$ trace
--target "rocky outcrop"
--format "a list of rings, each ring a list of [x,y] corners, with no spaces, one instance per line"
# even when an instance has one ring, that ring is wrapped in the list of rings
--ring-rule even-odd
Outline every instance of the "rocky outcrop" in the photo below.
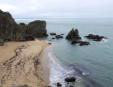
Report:
[[[56,39],[59,39],[64,37],[61,35],[56,35],[56,37],[55,35]]]
[[[10,13],[6,12],[4,12],[0,10],[0,38],[4,40],[5,41],[22,41],[31,40],[31,38],[32,36],[32,39],[35,38],[47,36],[46,26],[46,22],[44,21],[39,21],[41,20],[34,21],[30,23],[27,25],[23,23],[17,24],[13,18]],[[30,39],[28,39],[29,37]]]
[[[27,34],[34,37],[35,38],[47,36],[46,23],[45,21],[35,20],[37,21],[34,21],[28,24],[27,28],[28,28],[26,32]]]
[[[89,45],[90,45],[90,43],[86,41],[72,41],[71,45],[72,44],[79,44],[80,46]]]
[[[67,77],[66,79],[65,77],[65,82],[75,82],[76,80],[76,78],[74,77]]]
[[[78,29],[74,29],[74,27],[68,34],[66,37],[67,40],[80,40],[82,38],[79,36],[79,32]]]
[[[23,29],[21,28],[20,27],[18,24],[17,25],[14,19],[13,19],[10,13],[6,12],[4,12],[0,10],[0,39],[1,37],[4,41],[8,40],[12,40],[16,41],[22,39],[23,34],[22,36],[23,32],[22,33]]]
[[[51,36],[55,36],[56,34],[57,33],[52,33],[54,32],[50,33]]]
[[[97,35],[90,34],[84,37],[88,38],[86,39],[90,39],[94,41],[100,41],[106,37]]]

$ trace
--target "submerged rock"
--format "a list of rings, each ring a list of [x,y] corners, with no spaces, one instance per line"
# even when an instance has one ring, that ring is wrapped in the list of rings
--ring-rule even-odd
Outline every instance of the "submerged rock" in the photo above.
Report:
[[[82,38],[79,36],[79,32],[78,29],[74,29],[74,27],[68,34],[66,37],[67,40],[80,40]]]
[[[88,39],[92,39],[94,41],[100,41],[106,37],[97,35],[90,34],[86,36],[84,36]]]
[[[62,38],[64,37],[60,35],[56,35],[56,39]]]
[[[50,35],[55,36],[57,34],[55,33],[50,33]]]
[[[89,45],[90,45],[90,43],[86,41],[72,41],[71,45],[72,44],[79,44],[80,46]]]

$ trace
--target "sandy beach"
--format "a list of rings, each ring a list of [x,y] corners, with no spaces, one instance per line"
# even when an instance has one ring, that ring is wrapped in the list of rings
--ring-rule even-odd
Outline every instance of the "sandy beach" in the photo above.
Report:
[[[45,65],[43,65],[43,63],[41,59],[42,55],[44,57],[42,53],[43,51],[48,45],[45,41],[39,40],[34,40],[36,41],[19,42],[7,42],[3,45],[5,46],[0,46],[0,77],[0,87],[18,87],[22,86],[29,87],[44,87],[48,85],[47,78],[49,77],[46,77],[46,79],[45,81],[43,77],[47,76],[50,76],[48,75],[43,76],[41,75],[48,74],[49,74],[49,70],[45,69],[47,70],[46,73],[43,73],[43,69]],[[49,61],[46,58],[47,62]]]

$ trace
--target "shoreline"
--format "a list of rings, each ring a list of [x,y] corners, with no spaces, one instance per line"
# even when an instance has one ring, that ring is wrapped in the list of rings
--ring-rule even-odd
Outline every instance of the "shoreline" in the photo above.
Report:
[[[45,41],[41,40],[37,40],[33,41],[19,42],[8,42],[3,45],[5,46],[0,46],[0,71],[1,69],[0,76],[0,82],[1,80],[0,85],[2,87],[8,87],[19,86],[23,86],[27,85],[26,86],[34,87],[38,86],[36,87],[41,87],[48,86],[48,84],[45,80],[44,81],[42,77],[43,77],[41,73],[42,73],[42,69],[41,56],[43,51],[47,46],[48,48],[48,44]]]

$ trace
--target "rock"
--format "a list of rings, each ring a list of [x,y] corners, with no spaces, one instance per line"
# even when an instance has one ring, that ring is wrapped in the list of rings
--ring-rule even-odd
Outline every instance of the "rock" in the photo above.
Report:
[[[56,39],[54,37],[51,39]]]
[[[79,32],[78,29],[74,29],[74,27],[68,34],[66,37],[67,40],[80,40],[82,38],[79,36]]]
[[[4,44],[4,43],[3,39],[0,39],[0,46],[3,46]]]
[[[0,10],[0,38],[4,40],[5,41],[22,41],[33,40],[34,38],[45,37],[43,36],[48,36],[47,33],[46,26],[46,22],[44,21],[37,20],[32,22],[27,25],[23,23],[17,24],[13,18],[10,13],[6,12],[4,12]]]
[[[79,45],[82,46],[86,45],[90,45],[90,43],[86,41],[81,41]]]
[[[66,79],[65,77],[65,82],[75,82],[76,80],[76,78],[74,77],[67,77]]]
[[[50,35],[55,36],[57,34],[55,33],[50,33]]]
[[[63,35],[65,34],[60,34]]]
[[[53,44],[49,42],[48,44],[50,45]]]
[[[58,86],[56,87],[61,87],[62,85],[62,84],[58,82],[56,85]]]
[[[86,41],[72,41],[71,45],[72,44],[79,44],[80,46],[89,45],[90,45],[90,43]]]
[[[56,35],[56,39],[62,38],[64,37],[60,35]]]
[[[92,39],[94,41],[100,41],[106,37],[97,35],[90,34],[86,36],[84,36],[88,39]]]
[[[27,31],[26,31],[28,35],[33,36],[35,38],[48,36],[47,33],[46,26],[46,22],[44,21],[43,21],[38,20],[34,21],[30,23],[29,23],[27,27],[28,27]]]
[[[6,12],[4,12],[0,10],[0,38],[2,38],[5,42],[5,40],[9,40],[12,41],[10,40],[16,41],[21,39],[23,35],[22,34],[24,33],[20,33],[23,31],[20,27],[15,21],[12,17],[10,13]]]
[[[29,36],[25,36],[25,41],[31,41],[36,39],[32,36],[28,35]]]

